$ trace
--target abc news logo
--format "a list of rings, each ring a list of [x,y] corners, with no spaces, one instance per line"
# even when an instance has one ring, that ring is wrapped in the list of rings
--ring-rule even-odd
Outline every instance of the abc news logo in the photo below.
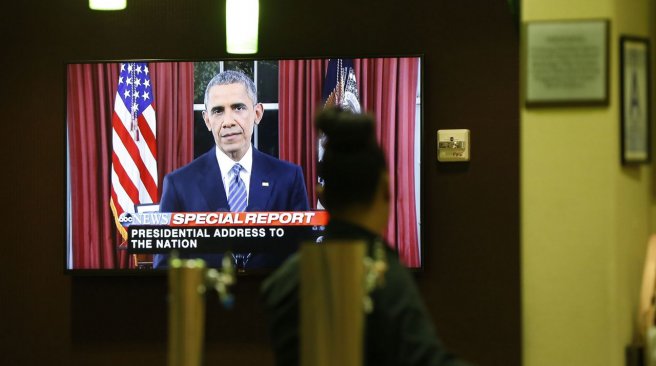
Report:
[[[127,227],[131,224],[132,224],[134,220],[131,213],[127,212],[124,212],[119,216],[118,221],[123,227]]]
[[[138,225],[166,225],[170,224],[171,218],[171,213],[160,213],[156,212],[150,213],[136,213],[124,212],[119,216],[118,221],[123,227],[127,227],[133,224]]]

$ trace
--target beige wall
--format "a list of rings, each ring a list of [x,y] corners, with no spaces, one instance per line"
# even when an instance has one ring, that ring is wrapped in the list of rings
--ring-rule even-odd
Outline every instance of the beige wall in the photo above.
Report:
[[[521,110],[521,147],[522,285],[524,366],[624,365],[624,348],[632,339],[633,325],[639,292],[644,250],[649,233],[656,230],[653,175],[652,165],[622,167],[619,157],[619,36],[625,34],[649,36],[651,0],[524,0],[522,4],[522,21],[600,18],[609,19],[611,24],[609,69],[610,87],[610,104],[602,107],[533,108]]]
[[[649,14],[651,14],[650,18],[651,52],[651,62],[652,86],[651,90],[652,100],[656,100],[656,0],[651,0]],[[656,233],[656,163],[653,163],[654,167],[652,171],[652,183],[653,181],[651,192],[651,231]],[[652,160],[656,162],[656,106],[652,111],[652,154]]]

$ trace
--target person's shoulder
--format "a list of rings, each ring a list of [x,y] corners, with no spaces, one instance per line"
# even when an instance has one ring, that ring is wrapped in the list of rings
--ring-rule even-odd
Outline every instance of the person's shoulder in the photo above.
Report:
[[[387,270],[384,275],[385,279],[385,284],[382,293],[395,298],[401,294],[417,296],[418,294],[414,277],[410,271],[400,260],[397,253],[389,247],[386,247]]]
[[[289,258],[263,282],[260,290],[265,303],[269,306],[275,306],[294,293],[299,283],[299,268],[300,264],[299,254],[295,253]]]
[[[167,174],[168,179],[180,179],[184,177],[195,176],[193,175],[202,174],[206,171],[207,166],[211,161],[211,159],[215,153],[214,149],[207,152],[193,160],[189,163],[181,167],[174,170]]]
[[[258,159],[260,162],[276,168],[276,169],[293,170],[300,169],[300,167],[293,163],[277,158],[265,153],[255,149],[253,151],[253,160]]]

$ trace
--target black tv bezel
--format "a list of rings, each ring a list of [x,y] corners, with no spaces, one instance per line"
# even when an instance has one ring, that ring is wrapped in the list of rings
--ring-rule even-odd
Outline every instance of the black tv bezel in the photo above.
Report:
[[[64,187],[66,187],[63,197],[64,209],[63,222],[64,232],[63,245],[63,261],[64,275],[87,277],[127,276],[132,277],[161,277],[168,272],[164,269],[94,269],[68,268],[68,218],[69,213],[67,195],[69,177],[68,172],[68,128],[67,113],[68,91],[68,66],[78,64],[98,64],[132,62],[209,62],[277,60],[308,60],[341,58],[348,59],[393,58],[419,58],[419,97],[421,104],[419,123],[419,138],[421,145],[419,149],[420,161],[419,177],[420,199],[425,196],[425,162],[427,157],[425,152],[427,144],[425,126],[425,55],[421,53],[409,53],[405,54],[395,54],[335,55],[292,57],[246,56],[232,56],[217,58],[198,58],[194,59],[180,58],[144,58],[67,60],[62,63],[63,75],[63,109],[64,113],[63,124],[64,129],[63,154]],[[420,246],[420,267],[404,267],[411,272],[416,274],[425,272],[426,244],[425,240],[426,234],[424,223],[426,216],[426,205],[422,204],[419,211],[419,230],[418,235]],[[265,277],[274,272],[275,268],[251,271],[237,273],[239,277]]]

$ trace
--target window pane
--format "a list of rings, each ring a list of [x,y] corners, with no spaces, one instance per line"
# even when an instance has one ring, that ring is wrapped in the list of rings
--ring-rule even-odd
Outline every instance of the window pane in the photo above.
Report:
[[[258,126],[258,150],[275,157],[279,157],[278,140],[278,110],[265,110],[263,117]]]
[[[210,131],[208,131],[206,126],[202,117],[202,111],[194,111],[194,158],[196,158],[203,154],[212,148],[215,144],[213,137]]]
[[[220,68],[220,62],[194,62],[194,104],[204,104],[204,95],[206,87],[210,80],[219,72]]]
[[[257,83],[258,97],[259,101],[263,103],[278,103],[278,60],[266,60],[264,61],[258,61],[257,68],[258,66],[258,79]]]
[[[254,78],[254,61],[225,61],[224,64],[224,70],[236,70],[242,72],[248,76],[253,80]]]

